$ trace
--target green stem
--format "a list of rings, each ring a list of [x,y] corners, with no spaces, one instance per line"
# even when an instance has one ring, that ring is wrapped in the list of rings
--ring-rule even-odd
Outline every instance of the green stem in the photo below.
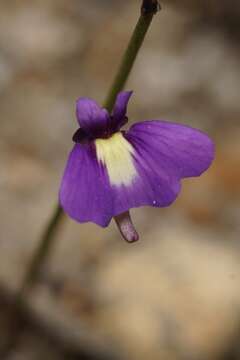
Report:
[[[139,51],[144,40],[145,36],[152,21],[154,13],[150,13],[146,14],[142,14],[139,19],[136,26],[129,43],[124,55],[118,71],[116,75],[107,97],[104,106],[110,113],[112,109],[117,95],[122,89],[123,89],[131,71]]]
[[[128,78],[138,53],[143,42],[148,29],[157,10],[158,0],[145,0],[143,2],[141,14],[134,31],[126,50],[118,71],[111,87],[105,103],[105,107],[111,113],[118,92],[122,90]],[[41,266],[44,262],[53,244],[56,232],[63,216],[63,212],[58,204],[40,240],[39,245],[37,248],[27,271],[21,287],[17,296],[18,302],[21,302],[24,297],[26,292],[32,287],[38,275]]]
[[[49,254],[54,242],[55,236],[64,214],[62,210],[59,205],[57,205],[51,217],[49,222],[46,227],[35,253],[30,262],[29,267],[23,280],[21,288],[19,289],[18,298],[22,298],[24,293],[34,284],[39,272],[39,270],[47,255]]]

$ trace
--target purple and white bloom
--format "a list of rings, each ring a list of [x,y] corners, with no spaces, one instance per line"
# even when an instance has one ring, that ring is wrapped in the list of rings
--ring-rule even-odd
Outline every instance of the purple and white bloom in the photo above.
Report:
[[[129,121],[126,116],[127,106],[132,92],[126,91],[118,94],[112,113],[101,107],[93,100],[88,98],[78,98],[76,110],[77,118],[80,127],[72,138],[75,144],[70,154],[62,180],[59,197],[61,206],[70,217],[81,223],[91,221],[103,227],[107,226],[114,217],[124,238],[130,242],[138,240],[138,235],[132,224],[129,213],[129,209],[142,206],[165,207],[170,205],[176,198],[180,191],[182,178],[199,176],[208,169],[214,157],[214,145],[207,135],[191,127],[161,120],[150,120],[136,123],[126,131],[120,129]]]

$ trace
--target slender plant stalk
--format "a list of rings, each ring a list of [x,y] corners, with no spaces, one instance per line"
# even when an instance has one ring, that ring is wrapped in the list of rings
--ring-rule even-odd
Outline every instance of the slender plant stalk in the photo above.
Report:
[[[128,78],[133,66],[146,34],[152,21],[154,15],[158,8],[158,3],[153,1],[148,2],[144,1],[146,6],[142,5],[142,12],[140,17],[135,28],[124,55],[118,71],[113,82],[105,102],[104,107],[111,113],[118,92],[122,90]],[[153,4],[151,9],[147,8],[147,3]]]
[[[133,33],[123,57],[118,71],[115,77],[105,102],[104,107],[111,113],[118,92],[122,90],[128,78],[144,39],[152,21],[154,15],[160,7],[157,0],[144,0],[142,3],[141,14]],[[29,267],[26,272],[26,276],[24,277],[22,285],[17,296],[18,302],[21,302],[24,297],[26,292],[32,287],[38,275],[41,265],[45,262],[46,258],[52,247],[56,233],[63,217],[63,210],[57,205],[53,214],[40,240],[39,245],[36,250],[30,263]]]
[[[64,214],[60,206],[57,205],[51,217],[49,222],[46,227],[38,246],[30,262],[29,267],[26,273],[21,286],[17,295],[20,302],[23,297],[25,293],[34,283],[39,272],[41,265],[44,261],[47,255],[50,251],[54,243],[55,235],[62,220],[64,216]]]

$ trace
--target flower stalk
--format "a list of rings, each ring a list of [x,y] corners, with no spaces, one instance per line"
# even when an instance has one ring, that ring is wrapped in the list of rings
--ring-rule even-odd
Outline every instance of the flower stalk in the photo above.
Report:
[[[126,82],[136,59],[139,51],[145,38],[147,32],[151,24],[154,15],[160,8],[158,1],[154,0],[144,0],[142,4],[141,11],[141,15],[138,21],[128,45],[119,68],[106,99],[104,106],[109,112],[111,112],[118,93],[123,89]]]
[[[50,252],[54,242],[55,235],[64,216],[64,213],[58,204],[47,226],[46,227],[38,246],[30,262],[29,267],[27,271],[23,280],[22,285],[19,290],[18,297],[20,302],[24,295],[26,291],[30,289],[32,285],[35,281],[38,274],[40,268],[46,257]]]
[[[153,17],[160,8],[159,4],[157,0],[146,0],[142,1],[141,14],[138,21],[123,57],[121,64],[108,93],[104,106],[111,113],[118,92],[122,90],[128,78],[147,32],[151,24]],[[56,233],[63,218],[63,212],[59,205],[57,205],[51,218],[44,231],[34,255],[22,283],[17,296],[18,302],[21,302],[25,296],[26,292],[32,287],[38,275],[40,268],[45,261],[53,245]]]

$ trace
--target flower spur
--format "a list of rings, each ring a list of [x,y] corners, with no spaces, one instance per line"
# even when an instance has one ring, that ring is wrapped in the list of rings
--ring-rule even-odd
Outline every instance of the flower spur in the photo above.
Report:
[[[182,178],[199,176],[208,169],[214,157],[214,145],[207,135],[188,126],[160,120],[150,120],[136,123],[127,131],[121,131],[122,126],[126,124],[127,120],[126,114],[128,101],[133,92],[125,91],[118,94],[113,110],[110,115],[106,109],[100,107],[94,100],[87,98],[78,98],[76,110],[77,118],[80,127],[72,138],[75,144],[70,154],[62,180],[59,195],[60,203],[66,213],[72,218],[81,223],[91,221],[103,227],[107,227],[113,217],[114,218],[124,238],[129,242],[138,241],[138,235],[132,224],[128,209],[142,206],[165,207],[170,205],[176,198],[180,191]]]

